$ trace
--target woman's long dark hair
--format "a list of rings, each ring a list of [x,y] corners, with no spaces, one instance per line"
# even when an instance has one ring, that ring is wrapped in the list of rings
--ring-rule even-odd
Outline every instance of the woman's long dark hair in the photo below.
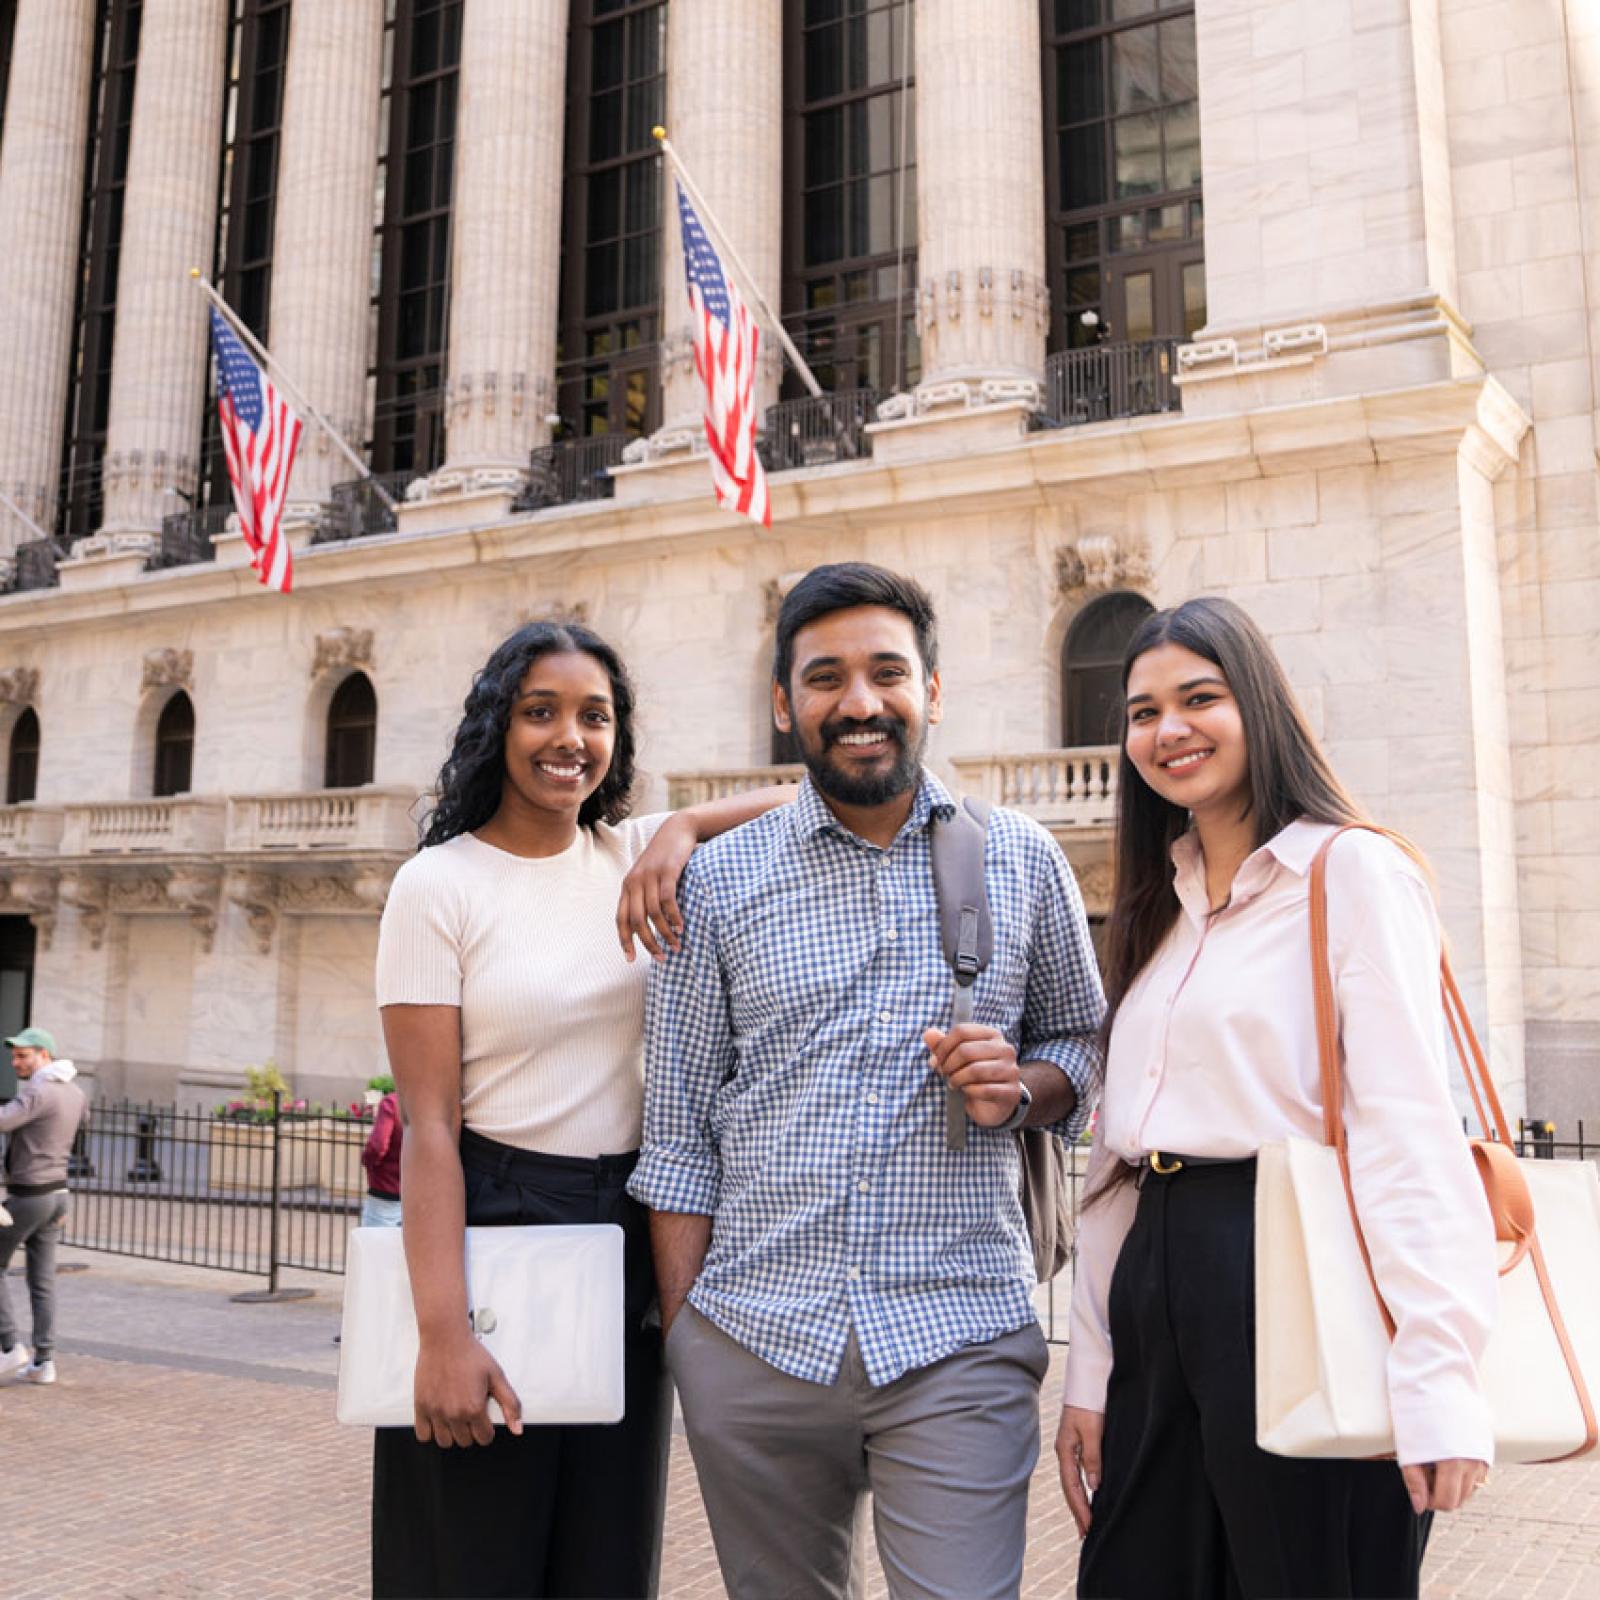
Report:
[[[1249,810],[1257,849],[1297,818],[1335,825],[1364,820],[1363,813],[1334,775],[1263,632],[1240,606],[1221,597],[1201,597],[1151,615],[1138,627],[1125,652],[1122,675],[1124,695],[1135,660],[1152,649],[1170,642],[1217,665],[1238,704],[1245,740],[1249,780]],[[1189,812],[1158,795],[1138,773],[1127,756],[1125,726],[1119,768],[1114,900],[1107,927],[1107,1013],[1102,1037],[1107,1042],[1117,1007],[1169,932],[1179,913],[1170,847],[1189,825]]]
[[[591,827],[597,822],[616,823],[628,815],[635,770],[634,688],[617,652],[591,630],[576,623],[536,621],[524,625],[499,645],[475,677],[450,752],[438,775],[435,803],[428,815],[422,848],[436,845],[487,824],[500,804],[505,777],[504,744],[513,703],[531,664],[546,654],[580,652],[591,656],[609,676],[615,721],[615,740],[611,763],[599,787],[582,803],[578,823]]]

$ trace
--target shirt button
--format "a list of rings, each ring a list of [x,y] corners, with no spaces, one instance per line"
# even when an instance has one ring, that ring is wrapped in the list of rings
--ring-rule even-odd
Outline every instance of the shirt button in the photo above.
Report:
[[[892,927],[885,930],[885,939],[892,941],[898,938],[898,930]]]
[[[861,1269],[856,1266],[852,1266],[847,1269],[847,1278],[853,1281],[861,1279]]]
[[[887,1009],[879,1012],[879,1021],[886,1024],[892,1022],[892,1015]]]
[[[879,1103],[879,1095],[875,1092],[871,1092],[866,1097],[868,1105],[875,1105]]]
[[[870,1182],[864,1179],[859,1181],[857,1186],[859,1191],[867,1193],[870,1189]]]

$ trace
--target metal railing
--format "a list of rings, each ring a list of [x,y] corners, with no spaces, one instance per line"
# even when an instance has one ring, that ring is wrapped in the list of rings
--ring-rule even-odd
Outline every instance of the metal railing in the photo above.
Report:
[[[609,470],[621,464],[631,436],[621,433],[604,433],[563,440],[532,450],[526,487],[513,503],[513,511],[527,511],[612,497],[615,488]]]
[[[266,1276],[274,1293],[280,1268],[342,1274],[348,1231],[358,1218],[366,1182],[360,1156],[371,1123],[356,1117],[342,1118],[285,1110],[276,1095],[273,1103],[246,1121],[167,1105],[97,1102],[74,1148],[68,1175],[73,1197],[64,1237],[69,1244],[106,1253]]]
[[[201,507],[166,516],[162,521],[159,547],[149,558],[146,569],[153,570],[215,560],[213,536],[223,533],[234,509],[231,504]]]
[[[1181,393],[1175,382],[1177,338],[1162,338],[1145,341],[1107,344],[1057,352],[1046,358],[1046,399],[1039,425],[1064,427],[1122,418],[1181,410]]]
[[[1559,1140],[1557,1124],[1543,1119],[1518,1119],[1514,1148],[1518,1156],[1539,1159],[1586,1159],[1600,1161],[1600,1141],[1586,1139],[1584,1119],[1576,1119],[1576,1140]]]
[[[407,487],[422,474],[410,469],[333,484],[312,538],[313,543],[337,542],[393,532],[396,527],[395,515],[374,490],[380,486],[395,502],[403,502]]]
[[[778,472],[870,457],[872,446],[865,427],[874,420],[881,393],[870,389],[851,389],[781,402],[767,409],[764,434],[759,447],[767,471]]]
[[[14,551],[15,571],[11,587],[14,591],[39,590],[57,586],[59,582],[58,564],[68,556],[68,546],[54,539],[23,541]]]

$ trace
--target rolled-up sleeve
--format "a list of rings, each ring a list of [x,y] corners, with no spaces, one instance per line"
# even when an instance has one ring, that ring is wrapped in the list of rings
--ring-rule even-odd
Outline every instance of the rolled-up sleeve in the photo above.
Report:
[[[1406,1465],[1455,1458],[1492,1460],[1494,1426],[1477,1374],[1498,1307],[1493,1221],[1450,1093],[1439,978],[1440,934],[1430,894],[1414,868],[1387,842],[1364,836],[1334,849],[1329,862],[1330,929],[1345,1068],[1345,1110],[1352,1188],[1378,1286],[1396,1326],[1387,1372],[1398,1460]]]
[[[628,1186],[635,1199],[655,1211],[709,1215],[715,1214],[721,1167],[710,1117],[718,1091],[734,1071],[736,1053],[708,888],[699,858],[693,858],[679,883],[678,900],[684,923],[682,948],[651,969],[646,1006],[646,1076],[641,1155]]]
[[[1040,886],[1018,1047],[1019,1061],[1051,1062],[1062,1070],[1075,1089],[1075,1105],[1066,1118],[1049,1126],[1069,1143],[1078,1139],[1087,1125],[1095,1102],[1099,1055],[1096,1037],[1104,1014],[1103,990],[1079,889],[1066,858],[1054,841],[1043,835],[1036,841]]]

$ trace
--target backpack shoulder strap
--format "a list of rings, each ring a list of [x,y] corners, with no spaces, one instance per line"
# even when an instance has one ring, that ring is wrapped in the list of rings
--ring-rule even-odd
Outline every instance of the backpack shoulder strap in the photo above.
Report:
[[[953,977],[952,1027],[973,1019],[973,986],[993,957],[993,931],[984,876],[984,857],[990,810],[986,802],[967,799],[947,822],[936,823],[931,832],[930,849],[940,918],[942,950]],[[962,1094],[947,1089],[946,1110],[947,1141],[951,1149],[965,1148],[967,1121]]]

